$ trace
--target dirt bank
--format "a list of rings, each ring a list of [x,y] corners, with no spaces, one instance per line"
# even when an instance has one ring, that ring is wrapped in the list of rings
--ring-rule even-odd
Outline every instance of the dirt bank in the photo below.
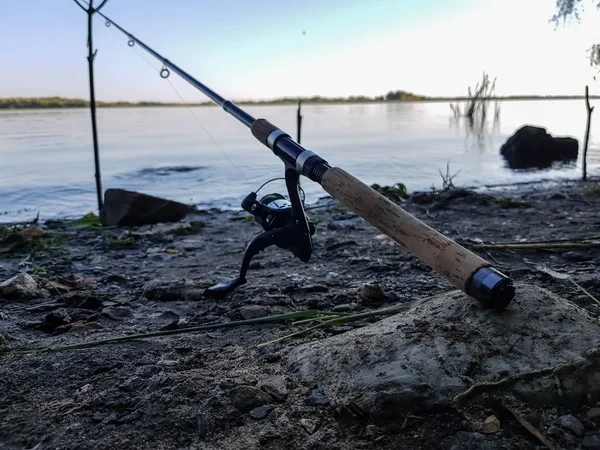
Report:
[[[379,319],[373,317],[322,328],[271,345],[257,346],[308,326],[284,323],[225,328],[59,352],[24,354],[19,349],[56,347],[142,333],[229,322],[295,311],[315,310],[340,313],[361,312],[390,307],[452,290],[452,286],[351,212],[334,205],[309,211],[317,227],[314,256],[306,265],[279,249],[269,249],[255,257],[246,285],[224,300],[206,299],[202,294],[206,287],[237,274],[245,245],[261,229],[242,212],[203,211],[188,217],[184,224],[108,229],[63,223],[46,224],[37,232],[0,228],[0,283],[22,273],[28,273],[24,288],[0,297],[0,449],[149,448],[247,449],[256,448],[342,449],[379,448],[531,448],[542,444],[511,415],[491,405],[471,405],[501,420],[500,432],[485,435],[466,408],[433,408],[382,422],[342,406],[315,386],[304,384],[288,368],[288,356],[299,344],[343,334]],[[583,308],[597,321],[600,308],[592,297],[600,298],[599,248],[582,238],[600,238],[600,192],[578,182],[565,182],[550,186],[541,184],[477,193],[455,190],[433,196],[429,193],[415,194],[402,205],[428,224],[479,253],[518,283],[540,286]],[[520,416],[527,417],[542,434],[564,448],[600,448],[599,399],[591,395],[579,404],[517,405]],[[542,244],[539,249],[485,248],[481,244],[575,240],[577,244]],[[571,277],[565,280],[538,270],[541,265]]]

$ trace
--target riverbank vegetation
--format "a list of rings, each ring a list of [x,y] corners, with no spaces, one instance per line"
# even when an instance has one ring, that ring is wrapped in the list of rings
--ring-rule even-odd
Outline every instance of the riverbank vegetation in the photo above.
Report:
[[[400,90],[389,92],[385,95],[372,97],[364,96],[336,97],[324,97],[320,96],[306,97],[285,97],[268,100],[242,100],[235,102],[240,105],[276,105],[295,104],[300,101],[305,104],[324,104],[402,102],[434,101],[445,102],[450,101],[455,102],[468,101],[468,97],[428,97]],[[89,108],[89,101],[82,99],[76,99],[60,97],[34,97],[30,98],[18,97],[16,98],[0,98],[0,109],[46,109],[69,108]],[[170,107],[193,106],[206,106],[215,105],[211,102],[191,103],[175,103],[147,101],[137,102],[127,102],[123,101],[113,102],[98,101],[96,105],[100,108],[121,107]],[[514,96],[491,97],[487,100],[560,100],[583,99],[583,96],[571,96],[567,95],[557,96],[537,96],[518,95]],[[596,95],[589,98],[600,98]]]

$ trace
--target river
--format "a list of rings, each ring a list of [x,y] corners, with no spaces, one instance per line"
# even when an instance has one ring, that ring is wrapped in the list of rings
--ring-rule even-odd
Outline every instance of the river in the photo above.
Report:
[[[575,178],[581,174],[581,148],[585,129],[586,113],[583,99],[555,101],[507,101],[502,103],[499,121],[488,124],[484,133],[474,133],[452,118],[448,103],[406,103],[303,105],[302,145],[370,184],[390,185],[401,181],[411,191],[441,187],[440,169],[444,174],[448,163],[456,186],[482,186],[544,179]],[[282,176],[282,163],[252,137],[249,130],[219,109],[213,107],[179,108],[130,108],[98,109],[98,122],[103,188],[121,188],[143,192],[205,207],[238,208],[243,197],[268,179]],[[78,217],[97,209],[89,110],[82,109],[0,111],[0,223],[31,220],[39,213],[41,220]],[[507,168],[499,153],[500,145],[523,124],[544,126],[551,134],[572,136],[580,140],[580,156],[575,164],[534,171],[515,171]],[[269,120],[295,136],[296,130],[296,106],[247,106],[249,114]],[[598,123],[594,118],[588,158],[589,173],[600,173],[600,141],[593,135]],[[303,179],[308,203],[325,194],[318,184]],[[277,182],[263,191],[285,191],[282,182]]]

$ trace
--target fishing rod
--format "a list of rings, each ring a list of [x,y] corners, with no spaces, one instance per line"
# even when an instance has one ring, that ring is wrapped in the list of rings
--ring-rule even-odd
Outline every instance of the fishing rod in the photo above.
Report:
[[[299,180],[302,175],[319,184],[334,198],[392,239],[404,249],[451,282],[456,287],[479,301],[487,308],[502,309],[512,301],[515,291],[511,279],[497,270],[488,262],[422,222],[382,195],[350,174],[339,168],[333,167],[321,157],[300,145],[281,129],[262,118],[256,119],[232,102],[227,100],[157,52],[102,13],[96,12],[105,19],[107,27],[113,26],[129,37],[128,45],[132,47],[137,44],[162,63],[161,77],[168,78],[171,70],[207,96],[231,115],[250,129],[253,136],[283,161],[289,200],[279,194],[270,194],[258,200],[257,192],[250,193],[242,202],[242,208],[251,213],[264,231],[252,239],[246,248],[239,277],[208,288],[205,294],[221,298],[247,282],[246,275],[251,259],[261,251],[273,245],[290,251],[303,262],[308,262],[314,249],[312,239],[315,229],[305,213],[299,191]]]

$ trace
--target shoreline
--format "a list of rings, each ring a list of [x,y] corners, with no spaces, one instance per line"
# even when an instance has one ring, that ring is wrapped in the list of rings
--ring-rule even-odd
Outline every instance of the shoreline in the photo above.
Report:
[[[527,191],[527,187],[544,186],[552,188],[558,185],[573,185],[586,184],[591,185],[595,182],[600,182],[600,174],[588,174],[587,181],[582,181],[580,177],[576,178],[561,178],[557,179],[545,178],[537,180],[485,185],[456,186],[457,189],[470,190],[477,192],[493,191],[497,193],[502,192],[511,192],[519,194],[519,190]],[[200,211],[223,214],[242,211],[241,207],[231,208],[221,208],[217,206],[197,208]],[[66,222],[78,220],[89,212],[82,211],[80,214],[76,214],[48,219],[42,220],[41,223],[52,222]],[[309,209],[314,207],[321,208],[323,203],[329,201],[337,202],[332,198],[323,190],[323,196],[317,198],[316,202],[305,205]],[[3,222],[0,214],[0,227],[21,226],[31,222],[25,221]],[[430,192],[432,190],[417,190],[413,191],[407,191],[408,195],[420,194]]]
[[[353,213],[336,204],[307,212],[316,227],[313,258],[304,264],[280,248],[270,248],[253,258],[247,283],[225,299],[205,298],[203,289],[238,274],[245,246],[261,229],[244,211],[197,211],[179,223],[137,227],[100,228],[62,222],[30,227],[24,246],[0,254],[0,283],[24,272],[36,283],[29,294],[0,300],[0,390],[8,394],[1,401],[0,440],[12,448],[30,448],[43,441],[49,445],[102,448],[150,446],[156,448],[302,448],[310,441],[313,449],[408,448],[436,448],[440,442],[453,442],[443,448],[472,448],[473,439],[481,439],[476,426],[458,410],[424,407],[399,431],[400,419],[376,422],[369,417],[351,414],[341,422],[344,401],[325,389],[326,401],[314,407],[305,400],[315,387],[304,384],[290,367],[290,358],[300,345],[332,338],[351,340],[359,330],[378,324],[380,317],[315,330],[263,347],[258,346],[300,330],[295,324],[265,324],[143,339],[76,350],[24,354],[20,350],[79,344],[110,338],[220,324],[299,311],[366,313],[450,292],[455,288]],[[600,307],[588,294],[600,298],[598,247],[563,248],[568,240],[597,239],[600,190],[588,190],[598,183],[577,180],[546,186],[538,183],[510,192],[472,192],[459,187],[430,196],[414,194],[400,205],[419,219],[488,260],[519,284],[540,287],[558,295],[585,314],[600,317]],[[584,438],[559,429],[551,436],[566,448],[576,448],[583,440],[600,436],[600,428],[585,420],[588,409],[600,405],[600,398],[589,395],[575,406],[518,403],[520,413],[537,413],[536,427],[545,435],[559,416],[570,414],[587,424]],[[501,432],[487,436],[494,448],[530,449],[535,442],[517,422],[501,417]],[[537,266],[545,266],[576,281],[586,294],[569,281],[539,272]],[[504,248],[497,244],[508,243],[542,243],[541,249]],[[364,287],[376,284],[383,294],[365,298]],[[466,372],[471,382],[480,382],[476,364]],[[9,227],[0,227],[5,241],[16,242]],[[562,248],[543,247],[549,241],[561,241]],[[511,349],[497,349],[495,358],[511,353]],[[260,403],[270,402],[264,409],[249,409]],[[412,326],[398,332],[411,334]]]
[[[429,98],[410,100],[378,100],[356,101],[347,100],[317,101],[312,101],[308,99],[275,100],[271,101],[239,101],[234,103],[241,106],[296,106],[299,100],[301,100],[303,105],[342,105],[347,104],[354,105],[367,104],[365,105],[380,104],[417,103],[431,103],[464,102],[469,99],[465,97],[449,97],[447,98]],[[98,104],[96,109],[171,108],[194,107],[220,107],[213,102],[170,104],[171,103],[143,104],[132,104],[116,102],[114,105],[106,105]],[[526,96],[510,96],[506,97],[492,97],[487,100],[493,101],[508,102],[531,101],[556,101],[585,100],[585,96],[556,96],[538,97],[534,96],[530,97]],[[89,109],[89,104],[84,105],[54,106],[44,107],[46,106],[25,107],[4,107],[0,106],[0,112],[5,111],[28,111],[51,110]],[[589,100],[599,100],[600,96],[589,96]]]

